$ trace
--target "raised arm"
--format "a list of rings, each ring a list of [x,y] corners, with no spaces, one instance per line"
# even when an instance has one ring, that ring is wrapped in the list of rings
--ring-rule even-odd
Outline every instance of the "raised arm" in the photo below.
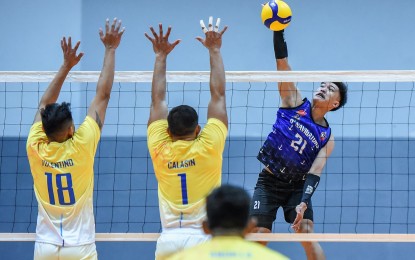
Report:
[[[105,119],[106,111],[108,105],[113,84],[114,77],[115,63],[115,52],[120,43],[122,35],[123,35],[125,28],[120,29],[121,27],[121,20],[117,21],[116,17],[110,27],[109,23],[109,19],[106,20],[105,29],[105,36],[101,28],[100,28],[99,32],[100,38],[103,43],[105,47],[105,53],[103,65],[99,79],[97,85],[96,94],[88,110],[88,116],[92,117],[97,123],[101,130]]]
[[[39,103],[38,110],[35,116],[34,123],[41,121],[41,117],[40,113],[41,109],[44,109],[46,105],[55,103],[57,100],[61,90],[63,84],[70,70],[79,62],[83,55],[82,52],[77,55],[76,53],[80,44],[79,40],[76,44],[74,48],[72,48],[71,37],[69,37],[67,42],[65,36],[61,41],[61,46],[63,53],[64,61],[54,78],[45,91]]]
[[[152,33],[154,38],[150,37],[146,32],[145,35],[153,45],[153,50],[155,54],[155,61],[152,84],[152,92],[151,97],[152,99],[148,124],[149,125],[153,122],[162,119],[167,119],[168,111],[166,100],[166,62],[168,54],[174,49],[177,44],[179,44],[180,40],[170,43],[168,39],[171,31],[171,27],[168,27],[167,33],[163,36],[163,31],[162,24],[159,24],[159,35],[155,32],[153,27],[149,27]]]
[[[219,32],[218,31],[220,20],[218,17],[215,28],[213,28],[212,19],[210,16],[209,21],[208,29],[206,29],[203,20],[201,20],[201,24],[202,28],[205,33],[205,39],[199,37],[195,38],[202,43],[209,51],[211,72],[210,73],[210,87],[211,99],[208,106],[208,118],[214,118],[218,119],[228,126],[228,119],[226,107],[226,101],[225,90],[226,84],[225,77],[225,73],[223,61],[220,50],[222,43],[222,36],[228,27],[226,25],[223,30]]]
[[[274,50],[276,61],[278,71],[291,71],[291,68],[288,62],[288,56],[287,45],[285,41],[284,34],[284,30],[280,31],[274,31],[273,39],[274,45]],[[283,82],[278,84],[278,86],[281,98],[281,107],[295,107],[301,104],[302,100],[301,94],[293,82]]]

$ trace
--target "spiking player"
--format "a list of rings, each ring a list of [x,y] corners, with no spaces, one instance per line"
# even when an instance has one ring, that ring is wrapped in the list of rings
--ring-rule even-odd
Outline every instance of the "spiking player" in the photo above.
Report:
[[[270,233],[279,207],[283,207],[285,220],[291,224],[295,232],[304,233],[313,232],[313,212],[311,198],[320,180],[320,176],[328,158],[334,147],[334,138],[328,123],[324,117],[327,112],[337,110],[347,102],[347,86],[341,82],[323,82],[313,95],[312,103],[306,98],[302,99],[301,94],[291,81],[278,84],[281,100],[281,106],[277,113],[277,118],[272,130],[261,148],[257,158],[265,167],[259,175],[251,204],[251,216],[257,217],[258,225],[256,232],[261,233]],[[277,66],[277,70],[284,71],[291,70],[287,59],[288,53],[283,31],[276,31],[274,35],[274,48]],[[302,242],[308,259],[325,259],[324,253],[320,245],[316,242]]]
[[[97,85],[96,94],[89,108],[86,118],[77,131],[75,129],[69,103],[56,103],[64,81],[69,72],[82,58],[84,53],[76,54],[80,41],[72,48],[71,38],[63,38],[61,42],[64,58],[63,64],[41,98],[38,111],[30,131],[27,143],[27,152],[34,183],[34,189],[38,204],[38,213],[34,259],[98,259],[95,244],[95,225],[93,212],[94,158],[103,125],[113,83],[114,75],[115,53],[125,28],[120,30],[121,22],[114,19],[111,27],[107,18],[105,33],[100,29],[100,37],[105,47],[105,54],[103,66]]]
[[[158,240],[155,254],[157,259],[164,259],[177,251],[197,244],[206,241],[208,237],[202,232],[202,223],[206,215],[205,208],[205,198],[212,189],[220,185],[221,181],[222,155],[226,141],[228,120],[226,108],[225,87],[225,74],[223,62],[220,50],[222,43],[222,36],[227,27],[218,33],[219,19],[214,28],[210,17],[208,29],[201,23],[206,38],[196,37],[209,51],[211,71],[210,78],[210,87],[211,99],[208,106],[207,116],[208,120],[203,130],[198,124],[198,115],[192,107],[185,105],[174,107],[168,114],[168,108],[166,102],[166,61],[168,55],[181,40],[170,43],[168,39],[171,31],[170,26],[164,35],[163,28],[160,23],[158,35],[151,26],[152,37],[145,35],[152,43],[155,54],[155,61],[152,88],[152,101],[147,131],[148,147],[153,163],[155,174],[158,181],[158,191],[160,215],[163,230]]]

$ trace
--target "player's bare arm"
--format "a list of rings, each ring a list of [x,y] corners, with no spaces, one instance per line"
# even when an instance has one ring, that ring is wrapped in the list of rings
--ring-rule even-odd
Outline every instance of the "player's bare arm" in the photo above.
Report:
[[[315,175],[310,177],[316,178],[313,176],[318,176],[318,181],[322,173],[324,167],[334,148],[335,143],[333,134],[331,135],[329,140],[325,146],[320,150],[309,171],[307,178],[309,179],[310,175]],[[297,215],[292,225],[292,228],[296,231],[298,231],[300,227],[301,222],[303,218],[305,210],[307,209],[307,204],[308,203],[302,202],[296,207]],[[312,194],[313,193],[316,187],[314,187],[314,190],[311,191],[310,198]],[[306,184],[304,185],[307,185],[307,181]]]
[[[274,49],[276,61],[277,69],[279,71],[291,71],[291,68],[288,62],[288,55],[287,46],[284,37],[284,31],[275,31],[274,34]],[[281,98],[281,107],[296,107],[302,103],[302,99],[300,91],[298,90],[293,82],[282,82],[277,84],[278,86]]]
[[[166,63],[168,54],[180,43],[180,40],[177,40],[172,43],[169,42],[169,36],[171,31],[171,27],[168,27],[166,34],[163,34],[163,29],[162,24],[159,24],[159,34],[156,33],[153,27],[150,27],[150,30],[153,36],[154,37],[150,37],[146,32],[145,35],[149,41],[153,44],[153,50],[155,54],[155,61],[152,84],[152,99],[148,124],[149,125],[153,122],[162,119],[166,119],[168,114],[168,109],[166,101]]]
[[[84,54],[82,53],[76,54],[77,51],[80,44],[79,40],[72,49],[72,42],[70,36],[67,41],[64,36],[61,41],[61,46],[63,54],[64,59],[63,63],[54,78],[45,91],[39,103],[38,110],[35,116],[34,123],[41,121],[40,110],[45,108],[46,105],[54,103],[57,101],[59,95],[64,82],[69,72],[81,59]]]
[[[335,145],[335,142],[333,134],[331,134],[329,140],[325,146],[320,150],[309,171],[309,173],[311,173],[315,175],[321,176],[321,174],[325,165],[333,150]]]
[[[209,50],[211,71],[210,78],[210,87],[211,99],[208,106],[208,118],[214,118],[218,119],[228,126],[228,120],[226,108],[226,104],[225,89],[226,85],[225,78],[225,73],[223,61],[221,54],[220,49],[222,45],[222,36],[228,28],[226,25],[219,33],[220,18],[218,18],[215,27],[213,27],[213,19],[211,16],[209,19],[208,29],[207,30],[202,19],[201,22],[202,29],[205,33],[205,40],[201,37],[195,38],[199,41]]]
[[[121,28],[121,20],[118,20],[115,18],[110,26],[108,18],[106,21],[105,28],[105,35],[101,27],[99,31],[100,38],[105,48],[105,53],[103,65],[97,84],[96,94],[88,110],[88,116],[92,117],[97,123],[101,130],[105,119],[106,110],[108,105],[113,84],[114,77],[115,61],[115,54],[116,50],[120,43],[123,34],[126,28]]]

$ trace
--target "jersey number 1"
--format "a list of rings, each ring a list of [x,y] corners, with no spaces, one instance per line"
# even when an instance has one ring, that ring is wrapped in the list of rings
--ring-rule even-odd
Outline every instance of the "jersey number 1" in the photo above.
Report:
[[[74,192],[72,185],[72,181],[71,174],[69,173],[65,173],[61,174],[56,174],[56,188],[60,205],[72,205],[75,203],[75,199]],[[51,205],[55,205],[54,187],[53,182],[53,177],[52,173],[48,173],[46,172],[45,174],[47,178],[47,183],[50,203]],[[64,192],[67,192],[69,199],[68,203],[65,201]],[[66,186],[63,186],[62,181],[64,179],[66,179]]]
[[[187,186],[186,173],[181,173],[177,175],[180,177],[181,182],[181,186],[182,200],[183,205],[187,205],[188,203]]]

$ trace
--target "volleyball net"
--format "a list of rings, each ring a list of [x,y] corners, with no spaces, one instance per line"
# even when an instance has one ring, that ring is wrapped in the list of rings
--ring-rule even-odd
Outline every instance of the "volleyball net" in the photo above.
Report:
[[[226,90],[229,121],[229,133],[223,157],[223,182],[242,186],[252,194],[258,175],[263,168],[256,158],[259,149],[272,128],[280,102],[280,98],[276,82],[296,82],[303,96],[311,99],[313,91],[324,81],[343,81],[349,84],[349,101],[343,109],[326,114],[337,144],[323,171],[320,185],[313,197],[314,221],[316,234],[291,234],[290,225],[284,221],[282,210],[278,211],[272,234],[251,235],[251,239],[274,241],[301,241],[305,240],[338,241],[415,241],[415,71],[249,72],[240,71],[226,73],[227,85]],[[155,241],[161,229],[158,207],[157,184],[146,144],[146,131],[151,99],[151,86],[152,72],[116,72],[115,81],[94,165],[95,174],[94,207],[97,237],[97,241]],[[0,72],[0,241],[33,241],[37,214],[37,204],[33,191],[33,182],[26,154],[25,143],[41,96],[56,72]],[[182,104],[190,105],[198,111],[201,127],[206,123],[207,107],[210,99],[209,84],[209,72],[167,72],[168,89],[167,100],[170,108]],[[83,121],[90,103],[95,93],[99,72],[71,72],[67,78],[58,101],[70,102],[76,127]]]

